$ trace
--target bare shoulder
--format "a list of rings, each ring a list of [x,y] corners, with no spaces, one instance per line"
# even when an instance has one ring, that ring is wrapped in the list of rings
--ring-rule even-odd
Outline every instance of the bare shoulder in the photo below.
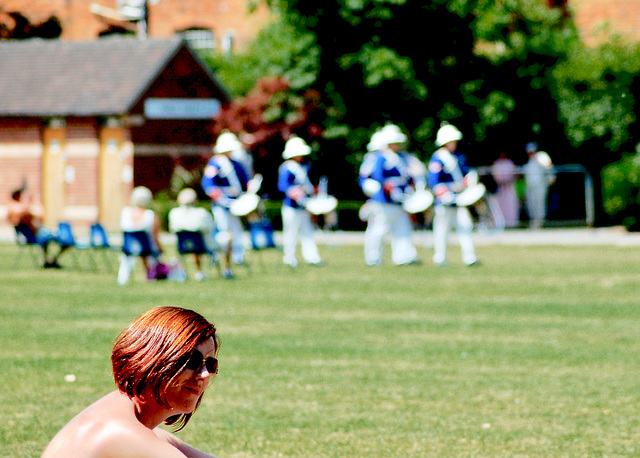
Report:
[[[181,452],[182,456],[186,456],[188,458],[216,458],[212,455],[210,455],[195,448],[186,443],[174,435],[166,431],[159,428],[156,428],[154,431],[160,440],[164,441],[174,447]]]
[[[58,432],[44,451],[42,458],[72,457],[93,457],[97,458],[118,457],[124,458],[129,457],[185,457],[174,446],[162,440],[151,430],[136,420],[135,415],[131,414],[126,402],[118,393],[112,393],[93,404],[83,411]]]
[[[103,436],[97,437],[93,445],[93,449],[88,456],[94,457],[115,458],[123,458],[132,457],[140,458],[149,457],[184,458],[184,455],[175,447],[167,442],[160,439],[149,429],[141,425],[120,423],[116,425],[112,425],[105,431]]]

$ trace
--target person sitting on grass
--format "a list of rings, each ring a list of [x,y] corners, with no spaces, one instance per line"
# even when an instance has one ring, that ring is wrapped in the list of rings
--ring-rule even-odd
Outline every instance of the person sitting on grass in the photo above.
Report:
[[[163,306],[152,309],[140,316],[119,335],[113,347],[111,359],[117,390],[100,399],[81,412],[57,433],[43,452],[42,458],[71,457],[79,458],[88,457],[212,457],[189,445],[172,434],[157,427],[162,423],[174,427],[176,432],[184,428],[200,404],[205,391],[219,370],[217,356],[220,343],[215,326],[198,313],[183,308]]]
[[[59,246],[59,250],[53,257],[49,258],[48,250],[51,243],[56,241],[56,237],[54,233],[42,225],[44,214],[42,206],[38,203],[34,203],[32,197],[27,193],[25,189],[22,188],[12,191],[11,198],[7,211],[7,219],[12,225],[23,232],[27,231],[33,234],[36,238],[37,243],[42,247],[44,260],[43,268],[62,268],[58,261],[60,255],[70,246]]]

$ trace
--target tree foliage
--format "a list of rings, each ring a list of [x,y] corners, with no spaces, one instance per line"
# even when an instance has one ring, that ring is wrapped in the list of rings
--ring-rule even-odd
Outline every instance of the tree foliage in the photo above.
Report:
[[[328,99],[333,111],[329,118],[327,137],[344,136],[348,149],[361,149],[373,129],[387,121],[399,123],[411,133],[416,148],[428,154],[436,131],[442,121],[454,122],[464,131],[468,149],[479,149],[478,160],[488,160],[497,153],[495,148],[522,149],[522,144],[537,134],[531,129],[538,125],[544,135],[553,136],[560,130],[555,113],[548,82],[550,68],[565,57],[566,44],[577,38],[562,8],[550,8],[541,2],[506,1],[500,2],[479,1],[339,0],[314,4],[292,0],[269,2],[296,29],[313,33],[320,55],[315,87]]]
[[[13,11],[5,13],[7,20],[3,20],[2,15],[2,11],[0,8],[0,39],[17,39],[40,38],[50,39],[57,38],[61,35],[62,31],[60,20],[56,17],[52,16],[42,23],[32,23],[30,19],[19,12]]]
[[[621,42],[613,43],[609,42],[595,49],[579,47],[574,48],[568,58],[553,69],[553,84],[554,98],[558,103],[567,135],[573,146],[578,147],[595,139],[597,143],[611,151],[618,151],[634,141],[634,135],[630,133],[630,128],[636,121],[633,107],[636,102],[638,81],[637,76],[640,69],[640,48],[627,46]],[[604,163],[611,162],[605,159],[599,161]]]
[[[264,0],[279,19],[259,37],[250,54],[251,68],[258,74],[280,75],[291,81],[291,90],[298,94],[311,87],[322,96],[318,103],[324,110],[322,149],[331,150],[330,161],[343,171],[342,182],[352,180],[372,131],[389,120],[398,124],[411,135],[411,148],[426,160],[433,150],[435,132],[443,121],[454,123],[465,133],[462,145],[473,165],[488,165],[503,150],[518,163],[525,162],[524,143],[536,140],[553,158],[555,163],[582,163],[593,173],[598,191],[600,168],[619,159],[627,151],[634,151],[640,131],[633,109],[640,92],[638,48],[613,39],[594,49],[583,46],[565,2],[533,0],[330,0],[322,2],[305,2],[298,0]]]
[[[636,231],[640,231],[640,152],[633,154],[626,154],[617,162],[607,165],[603,170],[603,203],[605,212],[630,230]]]

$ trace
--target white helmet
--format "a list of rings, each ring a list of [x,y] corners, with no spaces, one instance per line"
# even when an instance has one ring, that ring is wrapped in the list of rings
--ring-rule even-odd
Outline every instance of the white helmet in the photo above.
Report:
[[[437,131],[436,146],[439,147],[443,146],[446,144],[453,141],[458,141],[462,139],[462,133],[454,126],[449,124],[445,124]]]
[[[242,148],[242,145],[234,133],[226,131],[220,134],[213,149],[214,153],[217,154],[225,153],[234,151],[234,150]]]
[[[283,159],[287,160],[294,157],[310,155],[311,149],[301,137],[293,136],[286,142],[284,150],[282,154]]]
[[[372,134],[370,141],[367,145],[367,150],[368,152],[372,152],[376,151],[380,149],[384,146],[381,142],[380,139],[381,135],[381,131],[379,130]]]
[[[404,143],[407,141],[407,137],[400,129],[397,125],[391,124],[387,124],[379,131],[376,139],[379,143],[380,147],[384,147],[391,144]]]

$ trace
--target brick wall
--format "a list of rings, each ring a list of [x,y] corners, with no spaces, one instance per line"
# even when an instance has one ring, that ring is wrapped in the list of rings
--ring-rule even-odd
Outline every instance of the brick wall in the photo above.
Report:
[[[9,203],[11,191],[21,187],[25,181],[31,191],[38,197],[40,192],[42,147],[41,142],[41,122],[37,119],[20,118],[16,119],[10,118],[0,118],[0,205]]]
[[[249,14],[246,0],[149,0],[149,17],[148,36],[157,38],[173,36],[176,32],[195,27],[211,29],[216,37],[220,38],[230,30],[234,31],[236,49],[243,49],[257,32],[269,19],[268,10],[263,6],[253,14]],[[62,39],[77,41],[94,39],[110,25],[123,25],[124,23],[103,18],[92,13],[88,7],[93,3],[116,9],[117,0],[3,0],[0,4],[0,22],[11,21],[3,12],[19,11],[33,23],[43,22],[53,15],[60,19],[63,31]]]
[[[593,45],[603,41],[608,33],[618,33],[635,41],[640,40],[640,0],[570,0],[569,5],[573,13],[575,22],[585,43]]]

